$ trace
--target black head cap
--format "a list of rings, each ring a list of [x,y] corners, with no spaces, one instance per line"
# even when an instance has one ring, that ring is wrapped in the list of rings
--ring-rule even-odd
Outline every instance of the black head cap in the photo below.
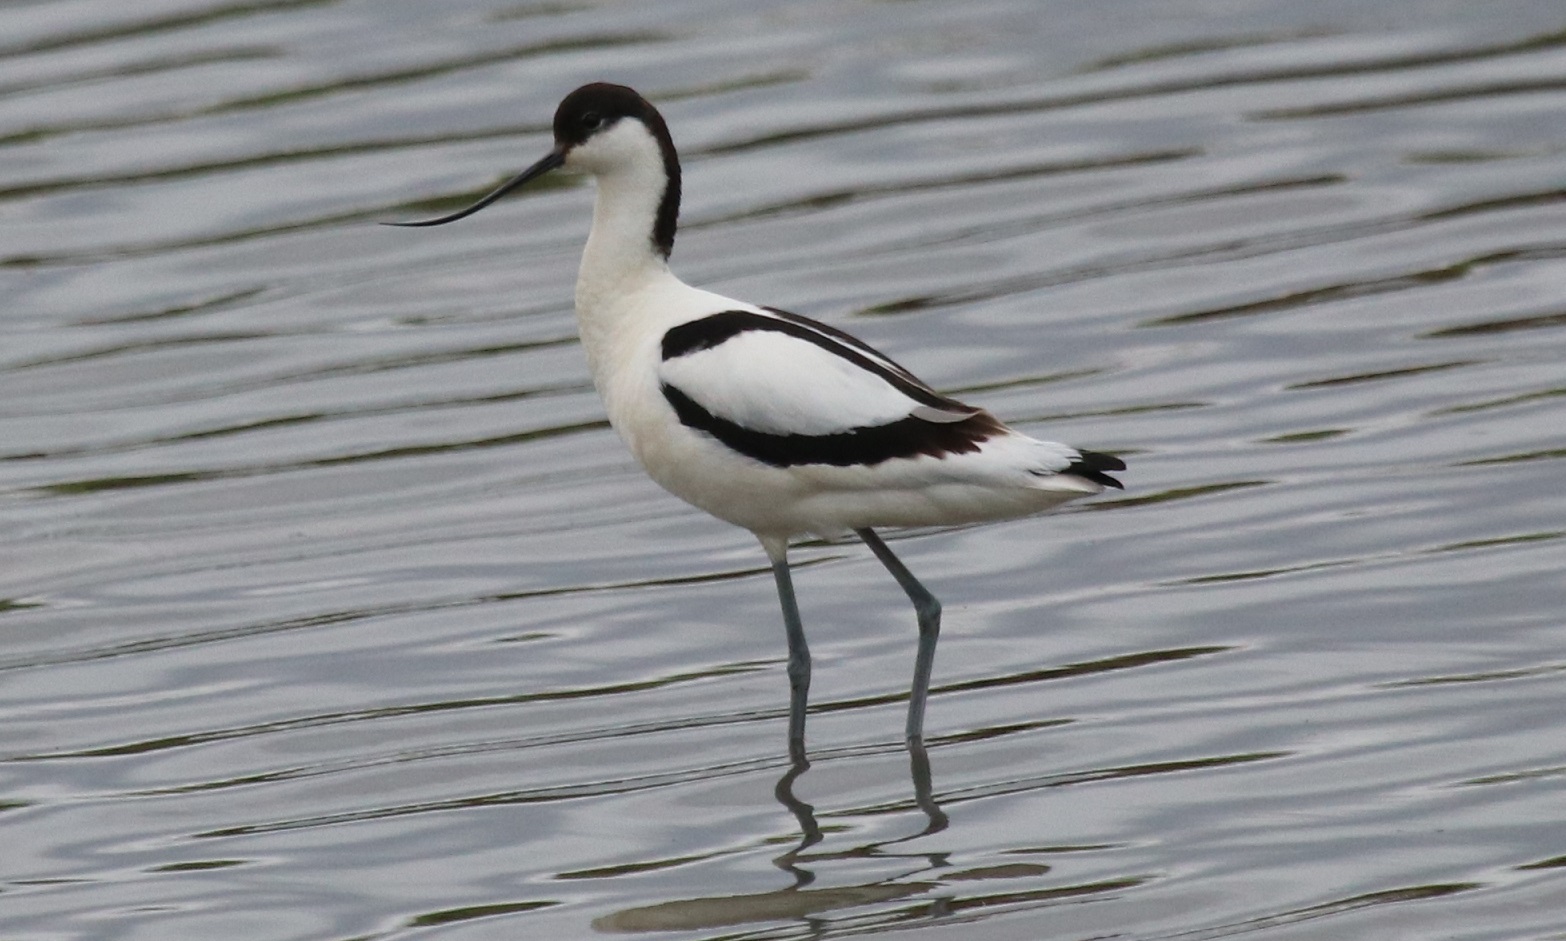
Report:
[[[681,176],[678,156],[666,123],[656,108],[630,87],[606,83],[591,83],[575,89],[561,101],[554,116],[553,131],[557,151],[563,154],[626,118],[639,120],[659,143],[668,185],[660,203],[652,240],[665,258],[671,253],[676,230],[681,191]]]

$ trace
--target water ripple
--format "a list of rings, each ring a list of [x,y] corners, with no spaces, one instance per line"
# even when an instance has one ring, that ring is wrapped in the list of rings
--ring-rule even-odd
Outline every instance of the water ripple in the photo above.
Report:
[[[1561,155],[1566,41],[1556,4],[1241,4],[1214,18],[1171,4],[1077,6],[781,3],[733,5],[277,0],[165,0],[149,5],[13,3],[0,44],[0,269],[10,300],[0,326],[0,706],[4,711],[1,882],[10,934],[377,938],[437,930],[552,937],[653,930],[754,939],[957,933],[982,941],[1047,933],[1084,938],[1556,936],[1563,857],[1551,828],[1566,767],[1559,728],[1562,410],[1566,407]],[[752,539],[673,501],[642,477],[609,430],[576,341],[569,301],[591,190],[566,176],[464,225],[413,235],[373,224],[455,206],[537,155],[560,93],[595,78],[633,83],[660,102],[683,149],[685,223],[675,261],[691,282],[844,324],[933,381],[1042,436],[1126,455],[1127,488],[1043,519],[902,534],[897,549],[946,604],[925,744],[900,741],[915,630],[903,594],[857,542],[808,539],[791,550],[815,660],[807,762],[786,751],[788,685],[771,572]]]

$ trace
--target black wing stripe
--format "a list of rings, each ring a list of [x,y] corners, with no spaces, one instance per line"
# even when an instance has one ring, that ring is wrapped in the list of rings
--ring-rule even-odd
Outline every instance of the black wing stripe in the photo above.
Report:
[[[717,313],[673,327],[664,334],[662,341],[662,359],[666,361],[716,347],[742,333],[757,330],[770,330],[809,342],[880,378],[903,394],[921,404],[945,411],[972,412],[976,410],[935,392],[902,367],[886,359],[871,347],[843,332],[800,316],[774,311],[775,316],[740,310]]]
[[[679,389],[665,382],[661,391],[683,425],[708,434],[733,451],[777,468],[816,464],[844,467],[860,465],[872,466],[891,459],[927,455],[937,457],[978,451],[985,440],[1006,431],[999,421],[983,410],[955,423],[932,423],[912,416],[885,424],[820,435],[776,434],[753,430],[712,414]]]

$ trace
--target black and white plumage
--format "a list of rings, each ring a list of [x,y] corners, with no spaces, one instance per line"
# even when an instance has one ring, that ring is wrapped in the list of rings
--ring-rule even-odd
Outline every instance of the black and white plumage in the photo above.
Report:
[[[789,641],[790,743],[801,757],[810,662],[787,563],[787,541],[796,534],[856,532],[896,578],[916,607],[921,637],[905,734],[919,742],[939,620],[940,604],[893,555],[872,528],[956,524],[1027,516],[1119,484],[1109,473],[1125,469],[1119,458],[1020,435],[987,412],[939,394],[894,361],[847,333],[796,314],[748,304],[689,286],[672,274],[667,264],[676,233],[681,187],[678,156],[663,118],[653,106],[628,87],[597,83],[581,87],[562,100],[554,119],[554,148],[542,160],[465,210],[411,225],[438,225],[467,216],[548,171],[559,168],[592,174],[599,190],[576,287],[576,314],[592,374],[612,424],[650,475],[673,495],[757,535],[771,560]]]

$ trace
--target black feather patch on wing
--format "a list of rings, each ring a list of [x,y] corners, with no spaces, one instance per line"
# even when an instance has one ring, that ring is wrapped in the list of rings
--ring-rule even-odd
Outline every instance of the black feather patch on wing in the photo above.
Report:
[[[872,466],[891,459],[926,455],[936,457],[977,451],[986,440],[1006,430],[997,419],[982,410],[958,422],[932,422],[912,416],[884,424],[819,435],[777,434],[754,430],[712,414],[678,388],[665,382],[661,391],[683,425],[708,434],[733,451],[766,464],[779,468],[815,464],[845,467],[860,465]]]
[[[1126,469],[1124,461],[1115,456],[1087,450],[1078,449],[1079,458],[1061,472],[1083,478],[1113,489],[1123,489],[1122,484],[1106,472],[1112,471],[1122,471]]]

